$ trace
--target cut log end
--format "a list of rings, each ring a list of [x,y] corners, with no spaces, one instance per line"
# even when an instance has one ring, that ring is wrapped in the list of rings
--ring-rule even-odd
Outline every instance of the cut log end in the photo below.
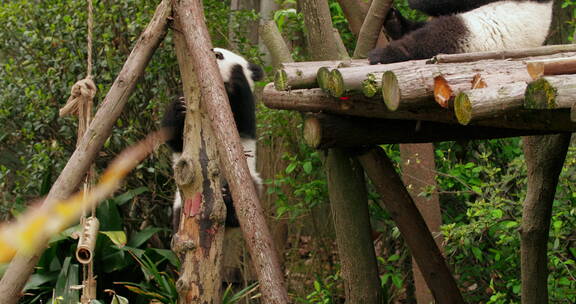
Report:
[[[472,116],[472,107],[471,102],[467,94],[463,93],[459,93],[456,97],[454,103],[454,109],[456,117],[459,123],[463,125],[467,125],[470,123]]]
[[[370,73],[365,80],[362,81],[362,93],[367,97],[373,97],[380,92],[380,87],[379,87],[374,74]]]
[[[394,72],[390,71],[386,71],[383,75],[382,80],[382,93],[384,102],[388,109],[395,112],[398,108],[400,103],[400,98],[401,94],[399,85],[398,84],[398,80]]]
[[[556,101],[557,91],[545,78],[541,78],[528,84],[525,94],[524,107],[528,109],[553,109],[557,108]]]
[[[330,69],[326,67],[320,67],[317,72],[317,82],[320,88],[325,92],[330,92],[330,80],[331,76]]]
[[[313,117],[309,117],[305,120],[304,125],[303,134],[305,142],[312,148],[317,149],[321,143],[322,137],[321,125],[318,119]]]
[[[337,69],[335,69],[330,72],[330,83],[329,81],[330,94],[335,97],[342,97],[344,96],[346,92],[343,78],[341,72]]]
[[[572,122],[576,122],[576,102],[571,108],[570,114],[570,118]]]
[[[537,79],[544,75],[544,72],[545,66],[543,62],[531,62],[527,63],[527,70],[532,79],[536,80]]]
[[[286,72],[282,69],[280,69],[275,73],[274,80],[274,85],[276,89],[277,90],[281,91],[285,91],[289,89],[288,86],[288,77]]]

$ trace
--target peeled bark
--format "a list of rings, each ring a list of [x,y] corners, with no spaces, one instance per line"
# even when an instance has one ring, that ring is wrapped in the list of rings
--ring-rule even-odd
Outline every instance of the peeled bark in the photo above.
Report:
[[[156,49],[166,34],[168,23],[168,18],[171,12],[170,1],[164,0],[159,4],[153,17],[145,30],[140,36],[126,62],[100,106],[89,127],[80,141],[76,149],[45,199],[43,204],[53,204],[59,200],[64,199],[72,194],[85,175],[104,143],[111,133],[114,124],[121,113],[126,102],[136,86],[137,80],[144,74],[144,70]],[[15,304],[21,295],[21,291],[33,270],[39,258],[37,255],[32,257],[18,254],[12,261],[0,282],[0,295],[2,295],[3,304]]]
[[[184,96],[186,100],[187,110],[183,152],[175,166],[175,177],[183,203],[178,229],[173,237],[172,248],[180,259],[181,263],[180,276],[176,284],[178,290],[180,303],[221,303],[221,270],[224,234],[224,223],[226,216],[226,208],[222,198],[220,178],[217,161],[218,157],[215,138],[208,120],[200,111],[200,103],[201,97],[194,67],[181,30],[176,30],[174,34],[175,49],[182,79]],[[176,26],[181,29],[180,15],[176,13],[174,17]]]
[[[254,184],[252,180],[231,111],[222,80],[211,50],[211,43],[208,32],[204,23],[203,7],[199,0],[180,0],[175,7],[181,17],[182,29],[191,57],[192,62],[199,73],[198,78],[203,103],[201,105],[211,123],[212,129],[219,143],[218,147],[221,167],[230,186],[235,209],[260,283],[260,288],[264,302],[273,304],[289,302],[284,283],[284,280],[276,250],[261,207]]]

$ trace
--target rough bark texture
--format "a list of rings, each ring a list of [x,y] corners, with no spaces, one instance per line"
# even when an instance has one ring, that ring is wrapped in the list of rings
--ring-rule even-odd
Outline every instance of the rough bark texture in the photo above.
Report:
[[[278,68],[282,63],[289,62],[293,62],[290,51],[277,27],[275,21],[269,20],[271,21],[263,21],[260,27],[260,35],[270,54],[273,67]]]
[[[558,180],[570,141],[571,134],[567,133],[557,135],[537,137],[523,137],[523,145],[528,171],[528,190],[523,207],[521,233],[522,300],[522,304],[539,304],[548,303],[547,279],[548,275],[547,256],[547,248],[552,207]]]
[[[524,103],[524,107],[530,109],[547,109],[570,108],[576,103],[576,75],[564,75],[560,76],[549,76],[543,77],[528,84],[525,95]]]
[[[276,91],[270,83],[265,88],[263,94],[264,104],[270,108],[292,110],[303,112],[322,112],[334,114],[378,118],[429,121],[459,124],[452,112],[439,107],[434,101],[430,99],[429,104],[434,104],[434,108],[424,106],[416,109],[397,111],[390,111],[379,101],[356,95],[344,100],[331,97],[320,89],[284,91]],[[557,110],[517,110],[500,117],[473,122],[472,125],[523,130],[539,130],[553,132],[571,132],[576,129],[576,123],[571,120],[569,109],[559,109]]]
[[[208,120],[202,114],[200,110],[200,95],[196,73],[192,64],[185,40],[179,29],[174,34],[175,48],[179,65],[187,107],[187,113],[184,140],[184,148],[182,156],[174,166],[175,170],[175,178],[179,188],[183,204],[178,229],[173,237],[172,248],[180,259],[181,263],[180,276],[176,284],[179,294],[179,303],[221,303],[221,268],[226,210],[222,197],[220,181],[220,175],[217,161],[218,157],[215,139]],[[174,14],[176,27],[181,28],[180,15]]]
[[[347,303],[367,303],[379,304],[383,302],[379,280],[375,253],[372,240],[369,214],[367,200],[367,193],[363,171],[357,160],[344,150],[340,149],[329,149],[326,161],[327,179],[330,186],[329,194],[335,230],[337,235],[338,251],[341,262]]]
[[[369,51],[375,47],[379,37],[382,32],[382,26],[388,13],[388,12],[392,5],[393,0],[373,0],[360,30],[355,51],[353,57],[356,58],[366,58]]]
[[[140,36],[130,55],[99,108],[88,129],[85,133],[67,164],[54,184],[44,202],[46,204],[52,204],[58,200],[68,197],[76,188],[83,178],[96,157],[98,152],[111,133],[112,128],[120,114],[128,98],[135,88],[137,80],[143,75],[145,68],[156,49],[166,34],[168,18],[171,12],[169,0],[164,0],[159,4],[153,17],[148,26]],[[30,257],[21,255],[17,255],[13,260],[2,279],[0,283],[0,293],[2,297],[0,304],[12,304],[17,302],[21,294],[20,293],[38,260],[39,256]]]
[[[280,303],[288,303],[288,299],[278,257],[253,183],[250,175],[238,134],[225,92],[224,86],[211,50],[211,42],[204,21],[203,8],[199,0],[181,0],[176,5],[178,14],[181,18],[184,33],[194,66],[200,73],[198,77],[202,99],[202,107],[209,119],[213,130],[219,143],[218,147],[221,167],[230,186],[236,212],[250,252],[260,284],[260,288],[264,302],[273,304]]]
[[[405,120],[393,120],[347,117],[325,114],[309,114],[304,124],[304,140],[310,147],[323,149],[339,147],[341,148],[371,145],[403,143],[420,143],[446,141],[499,138],[544,134],[553,134],[553,131],[522,130],[476,126],[465,126],[425,121]]]
[[[461,124],[466,125],[478,120],[502,116],[506,113],[523,107],[524,96],[527,86],[525,82],[518,82],[496,87],[490,87],[465,91],[462,92],[457,95],[454,102],[454,110],[456,117]]]
[[[395,170],[391,161],[380,147],[375,147],[358,157],[368,176],[372,181],[376,189],[381,196],[383,206],[388,211],[398,227],[421,271],[437,303],[447,304],[464,302],[456,283],[449,270],[442,255],[416,206]]]
[[[528,57],[552,55],[557,53],[572,52],[576,52],[576,45],[550,45],[541,47],[500,51],[492,51],[471,53],[453,54],[441,54],[434,57],[431,61],[435,63],[448,63],[467,62],[491,59],[522,58]]]
[[[338,51],[337,44],[333,31],[333,27],[327,0],[304,0],[300,2],[306,28],[308,29],[307,33],[308,49],[311,50],[311,57],[315,60],[328,60],[341,59]]]
[[[438,192],[436,190],[436,175],[434,145],[430,143],[422,144],[400,144],[402,178],[407,189],[424,219],[428,228],[433,236],[437,246],[442,251],[443,238],[441,233],[442,217]],[[424,279],[424,278],[414,258],[412,261],[412,266],[415,290],[415,295],[418,303],[427,304],[434,302],[434,298]],[[429,192],[430,186],[435,190],[428,196],[419,195],[423,192]]]
[[[367,67],[369,63],[365,60],[333,60],[331,61],[301,62],[287,63],[282,63],[275,75],[274,83],[277,90],[288,90],[319,87],[320,85],[317,81],[318,71],[322,68],[332,69],[341,66],[362,66]]]

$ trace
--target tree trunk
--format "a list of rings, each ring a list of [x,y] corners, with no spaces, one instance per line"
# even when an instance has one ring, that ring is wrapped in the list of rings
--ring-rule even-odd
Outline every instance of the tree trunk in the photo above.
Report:
[[[182,155],[174,165],[175,175],[183,204],[177,232],[173,237],[172,246],[173,250],[181,260],[180,276],[176,285],[178,289],[180,303],[220,303],[222,282],[221,271],[221,258],[223,254],[224,225],[226,210],[222,197],[220,181],[220,175],[217,161],[218,157],[215,139],[208,120],[200,111],[200,93],[195,70],[190,59],[180,21],[181,15],[175,13],[174,18],[178,30],[174,31],[174,40],[187,107],[187,113],[184,140],[184,149]]]
[[[388,12],[392,5],[393,0],[373,0],[359,33],[358,36],[356,48],[353,57],[356,58],[366,58],[369,51],[373,49],[376,45],[380,36],[382,35],[382,26],[388,13]]]
[[[548,279],[547,250],[550,223],[552,212],[552,207],[558,180],[570,141],[571,133],[537,137],[523,137],[523,145],[528,171],[528,190],[523,206],[521,232],[522,304],[541,304],[548,303],[548,296],[547,283]]]
[[[333,31],[333,26],[327,1],[323,0],[304,0],[300,2],[301,4],[301,10],[304,16],[304,20],[307,31],[307,44],[308,48],[311,52],[311,56],[313,60],[334,60],[341,59],[340,54],[338,51],[337,44]]]
[[[367,303],[379,304],[383,302],[379,279],[375,253],[371,236],[371,228],[367,200],[367,192],[364,177],[364,172],[356,159],[342,149],[329,149],[326,161],[327,176],[329,187],[329,196],[332,209],[332,213],[337,239],[339,256],[342,263],[342,269],[347,303],[369,304]]]
[[[137,80],[144,74],[144,70],[156,49],[165,36],[171,11],[169,0],[164,0],[159,4],[153,17],[145,30],[140,36],[130,55],[99,108],[88,129],[85,133],[67,164],[54,184],[44,201],[45,204],[52,204],[69,196],[74,191],[85,175],[100,149],[111,133],[114,124],[121,113],[124,106],[136,86]],[[33,270],[39,258],[38,254],[32,257],[18,254],[12,261],[0,282],[0,294],[3,300],[2,304],[12,304],[17,302],[21,295],[21,291]]]
[[[192,61],[199,74],[198,79],[203,102],[201,106],[207,115],[219,143],[220,163],[230,187],[235,209],[257,273],[264,302],[273,304],[288,303],[288,298],[284,283],[284,279],[272,238],[265,219],[257,194],[256,189],[251,177],[231,111],[222,80],[211,50],[211,41],[204,21],[203,8],[200,0],[180,0],[176,5],[178,14],[187,17],[181,19],[183,31]]]

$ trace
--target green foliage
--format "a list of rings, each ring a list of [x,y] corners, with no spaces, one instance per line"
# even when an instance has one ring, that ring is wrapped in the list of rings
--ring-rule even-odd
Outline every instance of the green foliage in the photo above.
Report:
[[[337,274],[330,275],[325,278],[317,278],[313,283],[313,291],[307,295],[305,299],[297,299],[300,303],[313,304],[332,304],[341,303],[337,301],[339,293],[337,289],[338,283],[341,279],[340,274],[336,273]]]

